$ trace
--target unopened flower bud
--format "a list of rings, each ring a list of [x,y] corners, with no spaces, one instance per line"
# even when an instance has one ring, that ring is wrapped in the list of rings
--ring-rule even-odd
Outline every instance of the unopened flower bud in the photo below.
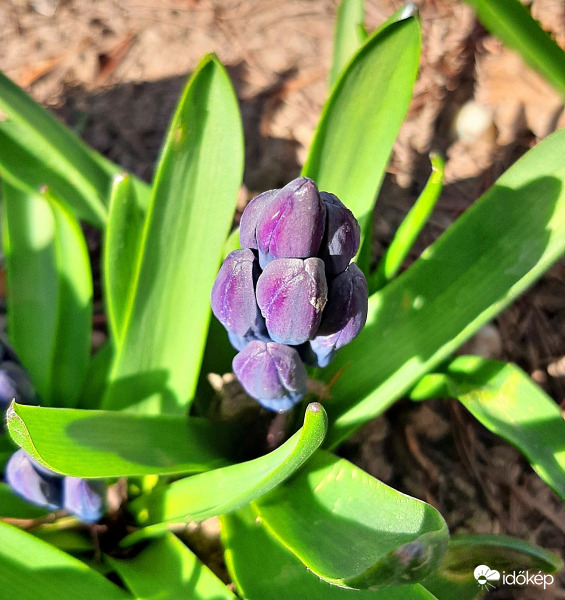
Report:
[[[323,191],[320,195],[326,207],[326,222],[325,231],[318,255],[325,262],[327,275],[337,275],[345,270],[359,249],[360,241],[360,227],[352,212],[334,195]]]
[[[225,328],[236,336],[242,337],[254,330],[260,330],[262,323],[261,315],[255,297],[255,287],[260,271],[256,256],[250,248],[231,252],[227,257],[221,267],[213,287],[211,295],[212,311]]]
[[[326,209],[315,184],[311,179],[304,177],[299,177],[288,184],[267,200],[257,219],[256,236],[260,264],[263,269],[270,260],[281,258],[306,258],[316,256],[324,233]]]
[[[66,476],[63,482],[63,508],[83,521],[88,522],[97,522],[105,512],[107,491],[105,482],[98,480],[90,480],[74,477]]]
[[[302,398],[306,392],[306,370],[295,349],[278,343],[254,341],[248,344],[233,360],[233,371],[247,393],[267,409],[278,412],[288,410]]]
[[[327,288],[323,260],[316,258],[303,259],[277,259],[268,264],[257,282],[257,301],[264,317],[269,335],[273,341],[284,344],[298,345],[313,337],[318,329],[327,299]]]
[[[277,189],[266,191],[253,198],[246,207],[240,219],[240,244],[242,248],[258,249],[256,235],[257,223],[261,213],[272,197],[280,191]]]

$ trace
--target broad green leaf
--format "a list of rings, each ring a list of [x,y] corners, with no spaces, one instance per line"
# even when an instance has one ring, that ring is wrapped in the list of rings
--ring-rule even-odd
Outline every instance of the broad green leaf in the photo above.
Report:
[[[415,203],[399,227],[391,243],[381,259],[375,272],[369,279],[369,294],[374,293],[396,277],[411,249],[429,218],[443,188],[444,162],[441,156],[435,154],[430,157],[432,165],[432,172],[424,189]]]
[[[5,464],[6,464],[10,457],[17,449],[17,447],[11,439],[9,435],[3,433],[4,423],[0,431],[0,472],[4,471]]]
[[[450,362],[444,370],[443,388],[450,397],[457,398],[483,425],[521,450],[540,477],[565,500],[565,421],[559,406],[520,369],[514,365],[470,356],[461,356]],[[420,399],[425,392],[429,398],[429,381],[426,375],[410,394],[416,399]]]
[[[364,0],[342,0],[339,5],[336,16],[333,51],[333,58],[329,81],[331,86],[333,85],[349,61],[367,37],[364,33]]]
[[[101,600],[131,600],[133,597],[78,560],[45,542],[13,526],[0,522],[0,589],[4,598],[16,598],[20,600],[37,600],[41,598],[57,598],[57,600]]]
[[[274,488],[287,478],[306,462],[322,442],[327,429],[327,415],[319,403],[313,403],[307,406],[303,427],[281,446],[270,453],[254,460],[218,469],[176,481],[165,487],[157,488],[148,494],[140,496],[129,505],[129,509],[141,526],[173,521],[200,520],[235,510],[245,505]]]
[[[172,122],[156,174],[151,202],[147,214],[132,289],[125,312],[121,342],[116,354],[111,376],[112,381],[102,407],[110,409],[130,409],[144,412],[181,414],[192,400],[198,377],[210,316],[210,292],[222,258],[224,242],[230,229],[242,175],[243,155],[243,139],[237,101],[228,76],[216,57],[208,56],[196,68],[183,94]]]
[[[122,560],[106,557],[111,565],[134,595],[145,600],[178,600],[182,598],[193,600],[236,600],[236,596],[204,565],[197,558],[181,541],[172,534],[167,535],[153,541],[133,558]]]
[[[108,210],[108,222],[106,227],[103,262],[104,266],[104,284],[107,315],[113,340],[119,345],[122,336],[124,320],[130,296],[139,254],[140,239],[143,228],[144,216],[137,203],[134,189],[130,177],[126,175],[118,175],[114,177]]]
[[[0,72],[0,176],[11,184],[28,193],[34,193],[44,186],[48,186],[81,218],[99,226],[104,225],[106,218],[106,199],[110,189],[111,177],[119,171],[119,167],[89,148],[76,136],[50,113],[35,102],[22,90]],[[148,186],[136,178],[135,186],[141,202],[146,202]]]
[[[421,583],[442,600],[472,600],[483,596],[486,590],[478,584],[474,576],[475,567],[487,564],[490,569],[498,571],[500,575],[529,571],[533,575],[544,575],[555,573],[563,568],[563,562],[553,554],[541,548],[507,536],[490,534],[456,535],[450,539],[448,551],[436,572]],[[555,581],[550,574],[549,585]],[[497,586],[502,583],[494,581],[492,585]]]
[[[0,518],[33,519],[46,515],[49,511],[44,508],[34,505],[26,501],[15,493],[7,483],[0,482]]]
[[[541,27],[537,21],[533,19],[524,5],[518,0],[465,0],[473,7],[482,23],[490,32],[498,37],[510,48],[517,51],[526,62],[546,78],[562,96],[565,96],[565,53],[558,45]]]
[[[432,506],[394,490],[347,461],[320,450],[296,476],[253,504],[254,509],[263,524],[315,574],[330,583],[354,589],[380,589],[390,586],[416,583],[437,567],[447,549],[448,531],[444,520]]]
[[[109,381],[110,373],[114,357],[114,348],[112,340],[108,340],[90,360],[83,387],[80,393],[77,408],[86,409],[99,409]]]
[[[377,416],[414,385],[422,376],[451,355],[459,346],[499,313],[548,269],[565,250],[565,162],[561,159],[565,148],[565,130],[553,134],[519,160],[406,271],[370,299],[367,324],[356,340],[340,350],[334,362],[323,373],[327,382],[333,378],[332,399],[325,403],[331,425],[327,441],[333,446],[368,420]]]
[[[380,591],[352,590],[331,585],[319,578],[304,567],[303,563],[268,532],[251,508],[247,507],[236,512],[221,517],[222,539],[225,550],[226,563],[231,576],[241,594],[248,600],[296,600],[300,598],[311,600],[435,600],[435,596],[419,585],[404,585],[400,587],[390,587]],[[325,525],[320,522],[320,530]]]
[[[61,519],[54,522],[46,524],[34,529],[32,533],[35,537],[56,547],[65,552],[77,554],[92,554],[94,551],[93,537],[91,532],[87,530],[82,530],[64,529],[60,528]]]
[[[45,408],[20,405],[13,403],[8,411],[7,417],[10,434],[15,441],[40,463],[57,472],[77,477],[98,478],[156,474],[174,474],[205,471],[225,464],[231,438],[228,427],[196,417],[184,418],[169,416],[153,416],[105,411]]]
[[[88,253],[83,235],[77,220],[48,190],[40,195],[26,193],[3,182],[3,242],[7,266],[8,298],[8,331],[14,347],[29,374],[44,405],[75,406],[86,374],[90,351],[92,320],[92,280]]]
[[[311,177],[320,189],[337,195],[355,214],[364,232],[371,216],[376,196],[381,184],[395,138],[407,112],[418,67],[420,48],[420,28],[416,18],[411,17],[388,24],[371,35],[359,50],[335,85],[322,113],[302,175]]]

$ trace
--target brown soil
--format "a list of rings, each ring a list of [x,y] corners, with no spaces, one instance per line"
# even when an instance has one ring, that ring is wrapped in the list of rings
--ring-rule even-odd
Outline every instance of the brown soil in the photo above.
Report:
[[[0,68],[83,136],[88,143],[128,169],[149,181],[166,127],[186,78],[204,53],[214,51],[228,67],[240,98],[246,133],[246,168],[240,206],[256,192],[282,185],[298,174],[326,95],[336,0],[125,0],[14,0],[0,4]],[[467,5],[455,0],[420,0],[424,44],[421,69],[409,115],[397,141],[375,215],[374,259],[380,256],[429,175],[428,153],[436,149],[447,158],[446,185],[441,199],[411,259],[436,238],[529,147],[565,123],[562,103],[554,90],[479,26]],[[485,430],[455,402],[437,401],[417,406],[403,401],[356,435],[342,451],[375,476],[440,508],[452,531],[507,533],[565,555],[565,507],[555,494],[539,480],[518,452]],[[476,339],[469,351],[518,363],[562,406],[565,401],[565,265],[563,260]],[[555,0],[533,0],[532,12],[560,44],[565,47],[565,5]],[[550,590],[500,590],[487,594],[488,598],[565,598],[565,577]],[[367,25],[372,30],[403,3],[397,0],[367,0]],[[466,118],[462,107],[476,115]]]

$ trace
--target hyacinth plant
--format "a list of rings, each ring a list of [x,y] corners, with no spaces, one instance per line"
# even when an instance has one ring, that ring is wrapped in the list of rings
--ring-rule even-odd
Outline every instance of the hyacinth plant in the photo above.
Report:
[[[565,132],[554,133],[518,161],[409,268],[399,275],[405,258],[441,192],[442,162],[434,156],[429,182],[377,266],[370,263],[371,215],[395,137],[408,109],[419,61],[420,27],[413,6],[400,11],[370,35],[363,30],[363,2],[351,0],[340,5],[329,94],[301,177],[279,190],[266,190],[248,205],[238,229],[230,234],[243,167],[242,129],[236,98],[227,74],[215,56],[206,56],[191,75],[173,119],[150,187],[84,145],[5,77],[0,78],[0,175],[2,179],[2,229],[8,288],[8,333],[12,349],[2,346],[0,393],[7,429],[0,438],[4,482],[0,483],[0,588],[6,596],[29,600],[45,598],[343,599],[461,600],[482,594],[472,575],[476,564],[552,573],[562,567],[558,558],[545,550],[502,536],[452,536],[436,508],[384,485],[334,452],[343,440],[404,395],[420,402],[432,397],[455,397],[484,425],[519,448],[542,479],[565,499],[564,421],[556,404],[515,366],[470,356],[451,357],[456,349],[543,274],[565,251]],[[563,54],[515,0],[494,3],[475,1],[479,14],[563,92]],[[91,357],[93,276],[80,221],[99,228],[104,238],[103,283],[109,341]],[[219,517],[225,560],[233,586],[227,587],[189,548],[187,532],[209,517]]]

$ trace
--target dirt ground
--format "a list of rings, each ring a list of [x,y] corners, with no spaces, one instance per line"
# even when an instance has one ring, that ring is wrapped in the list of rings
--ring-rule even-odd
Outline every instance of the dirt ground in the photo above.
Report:
[[[241,103],[246,139],[246,167],[240,207],[257,192],[285,184],[300,172],[326,93],[337,0],[3,0],[0,4],[0,68],[79,133],[94,148],[149,181],[166,127],[186,78],[204,54],[214,51],[230,71]],[[445,191],[411,259],[443,232],[511,164],[538,141],[565,124],[563,105],[557,94],[513,54],[483,30],[466,4],[455,0],[419,0],[424,37],[421,68],[408,118],[400,133],[375,213],[374,258],[378,259],[429,176],[429,151],[440,151],[447,159]],[[344,445],[343,453],[372,474],[403,491],[429,501],[443,513],[452,531],[506,533],[541,545],[565,556],[565,505],[536,476],[518,452],[486,431],[458,404],[446,400],[417,405],[402,401]],[[467,351],[515,362],[528,372],[561,406],[565,406],[565,261],[561,261],[530,291],[473,340]],[[561,0],[533,0],[530,10],[565,48],[565,3]],[[487,594],[488,598],[565,598],[564,575],[549,591],[500,589]],[[367,26],[372,30],[403,3],[397,0],[366,0]]]

